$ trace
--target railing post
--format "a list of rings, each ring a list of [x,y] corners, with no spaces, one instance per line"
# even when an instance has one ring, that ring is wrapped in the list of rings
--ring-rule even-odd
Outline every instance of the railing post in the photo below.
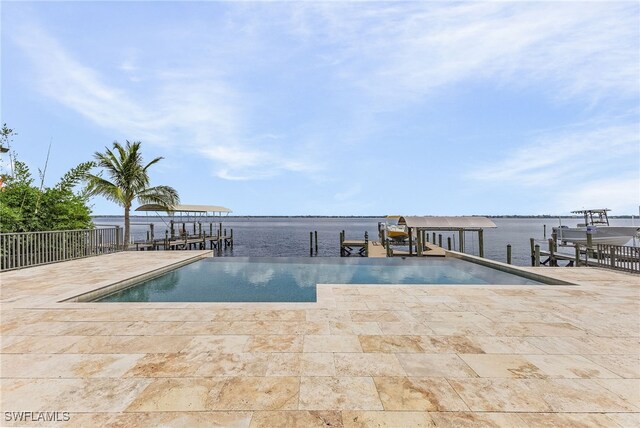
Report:
[[[530,246],[531,262],[531,266],[535,266],[535,240],[534,238],[530,238]]]
[[[115,226],[116,230],[116,235],[115,239],[116,243],[116,251],[119,251],[120,249],[120,240],[121,242],[120,235],[120,226],[118,225]]]
[[[369,242],[368,236],[368,232],[365,231],[365,235],[364,236],[365,240],[364,245],[365,245],[364,249],[364,253],[365,257],[368,257],[368,240]]]
[[[616,266],[616,247],[613,245],[609,245],[609,250],[610,264],[611,268],[615,268]]]

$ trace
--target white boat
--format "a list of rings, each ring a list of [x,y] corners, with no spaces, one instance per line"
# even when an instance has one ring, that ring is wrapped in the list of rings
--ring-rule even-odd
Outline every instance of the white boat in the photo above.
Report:
[[[627,245],[631,240],[640,239],[640,227],[634,226],[610,226],[607,214],[610,209],[589,209],[587,210],[572,211],[573,214],[582,214],[584,217],[584,222],[574,227],[562,226],[552,229],[556,233],[557,239],[560,243],[565,243],[587,245],[587,235],[591,234],[592,245],[602,244],[615,245]]]

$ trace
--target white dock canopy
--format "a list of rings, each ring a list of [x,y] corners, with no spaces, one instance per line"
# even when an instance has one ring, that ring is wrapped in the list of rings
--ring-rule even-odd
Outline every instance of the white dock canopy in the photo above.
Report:
[[[143,211],[166,212],[171,215],[178,213],[191,213],[203,215],[207,215],[209,213],[222,215],[222,213],[228,214],[233,211],[228,208],[220,206],[206,205],[174,205],[168,208],[157,204],[143,204],[134,211]]]
[[[447,217],[437,216],[401,216],[398,221],[398,225],[406,225],[407,228],[414,229],[443,230],[478,230],[486,228],[495,228],[497,227],[493,221],[485,217],[469,216],[451,216]]]

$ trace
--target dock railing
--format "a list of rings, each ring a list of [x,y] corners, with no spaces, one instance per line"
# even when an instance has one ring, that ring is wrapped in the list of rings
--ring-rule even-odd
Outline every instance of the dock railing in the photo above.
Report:
[[[122,228],[117,226],[109,228],[51,231],[0,233],[0,271],[4,271],[59,262],[98,255],[112,253],[124,250]]]
[[[597,250],[596,254],[598,266],[635,273],[640,273],[640,248],[629,246],[621,246],[602,244],[597,244]]]

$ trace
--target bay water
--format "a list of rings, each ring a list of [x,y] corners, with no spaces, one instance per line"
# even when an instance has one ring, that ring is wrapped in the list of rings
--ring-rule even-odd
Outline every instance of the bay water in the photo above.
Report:
[[[220,222],[228,234],[233,228],[234,240],[234,247],[221,252],[223,256],[263,257],[292,257],[309,256],[309,233],[317,231],[318,237],[318,257],[336,257],[340,255],[339,234],[344,229],[347,239],[355,239],[362,240],[366,231],[370,239],[378,240],[378,222],[385,222],[384,218],[368,217],[261,217],[218,216],[214,217],[196,217],[208,234],[210,221],[214,223],[214,231]],[[524,266],[531,264],[529,238],[544,239],[544,225],[546,225],[546,239],[551,238],[551,228],[560,225],[574,226],[582,220],[578,218],[520,218],[492,218],[497,228],[484,230],[484,257],[506,263],[507,245],[512,244],[512,264]],[[146,240],[149,224],[153,223],[155,238],[163,238],[168,230],[171,217],[163,216],[131,216],[131,234],[134,241]],[[123,218],[119,216],[95,216],[93,220],[97,227],[123,225]],[[477,233],[467,232],[465,239],[465,253],[477,255],[479,250]],[[639,220],[610,218],[611,225],[622,226],[640,225]],[[458,249],[458,233],[436,232],[443,234],[443,246],[447,248],[447,237],[451,237],[454,249]],[[182,217],[178,216],[173,217],[177,231],[183,222],[193,221],[193,217]],[[193,232],[192,223],[187,223],[187,230]],[[544,242],[539,242],[542,249],[546,249]]]

